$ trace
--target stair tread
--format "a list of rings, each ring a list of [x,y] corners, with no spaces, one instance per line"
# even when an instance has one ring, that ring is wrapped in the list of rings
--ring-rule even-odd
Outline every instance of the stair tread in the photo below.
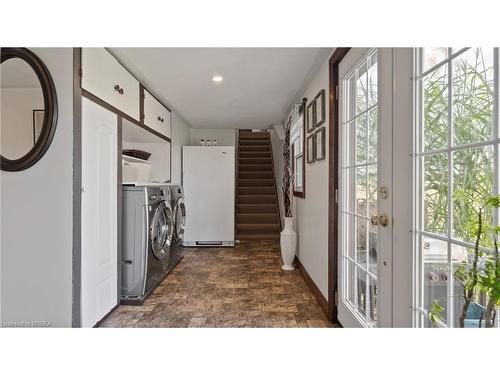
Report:
[[[274,218],[278,216],[277,212],[273,213],[237,213],[237,217],[242,218],[259,218],[263,217],[268,218]]]
[[[267,181],[271,180],[274,181],[274,178],[239,178],[240,181],[258,181],[262,180],[263,181]]]
[[[237,224],[238,228],[246,229],[250,229],[257,228],[255,229],[262,228],[276,228],[278,227],[278,223],[239,223]]]
[[[276,203],[255,203],[257,204],[251,203],[241,203],[238,205],[243,206],[276,206]]]
[[[239,198],[246,198],[255,197],[255,195],[251,194],[236,194],[236,197]],[[271,198],[269,197],[276,198],[276,195],[272,194],[262,194],[258,196],[261,197],[266,197]],[[242,204],[253,204],[251,203],[239,203]]]

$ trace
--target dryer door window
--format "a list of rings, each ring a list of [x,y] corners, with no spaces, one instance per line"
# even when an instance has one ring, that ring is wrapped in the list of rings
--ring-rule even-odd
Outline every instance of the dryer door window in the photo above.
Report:
[[[183,239],[186,221],[186,213],[185,206],[183,198],[179,198],[176,203],[174,208],[175,228],[175,239],[179,244]]]
[[[150,228],[150,237],[153,254],[154,254],[156,258],[161,259],[166,256],[172,240],[174,224],[173,223],[173,216],[171,208],[163,200],[157,207]]]

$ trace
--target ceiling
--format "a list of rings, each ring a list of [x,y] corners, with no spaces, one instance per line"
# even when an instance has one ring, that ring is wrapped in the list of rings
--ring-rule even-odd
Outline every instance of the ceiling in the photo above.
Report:
[[[328,49],[314,48],[111,48],[110,50],[131,72],[160,98],[170,105],[194,128],[266,128],[270,125],[280,123],[296,95],[302,87],[306,78],[314,68],[319,55],[323,56]],[[213,83],[212,78],[215,74],[223,77],[222,83]]]

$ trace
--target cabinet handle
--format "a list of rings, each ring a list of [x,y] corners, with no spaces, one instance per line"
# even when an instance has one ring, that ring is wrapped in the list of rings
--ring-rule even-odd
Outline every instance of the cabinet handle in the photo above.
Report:
[[[164,122],[164,119],[159,116],[158,117],[157,119],[159,120],[157,121]]]
[[[123,87],[122,89],[117,83],[114,87],[115,91],[116,91],[121,95],[125,94],[124,93]]]

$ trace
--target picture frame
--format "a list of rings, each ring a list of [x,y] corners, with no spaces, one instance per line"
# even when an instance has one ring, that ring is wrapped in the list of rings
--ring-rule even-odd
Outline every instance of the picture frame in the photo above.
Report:
[[[315,103],[314,108],[314,127],[317,127],[321,125],[325,122],[326,118],[325,113],[325,89],[322,89],[316,96],[313,101]]]
[[[43,127],[45,111],[40,109],[34,109],[33,112],[33,144],[36,144],[37,141],[40,136]]]
[[[325,149],[326,145],[325,134],[326,134],[325,127],[321,127],[319,130],[314,133],[315,138],[314,139],[314,157],[316,161],[322,160],[325,159],[326,153]]]
[[[309,133],[313,131],[315,126],[315,101],[311,101],[307,106],[305,116],[307,132]]]
[[[308,164],[309,164],[313,163],[316,159],[315,158],[316,153],[315,150],[316,140],[315,142],[316,134],[317,133],[311,133],[307,138],[307,145],[306,160]]]

